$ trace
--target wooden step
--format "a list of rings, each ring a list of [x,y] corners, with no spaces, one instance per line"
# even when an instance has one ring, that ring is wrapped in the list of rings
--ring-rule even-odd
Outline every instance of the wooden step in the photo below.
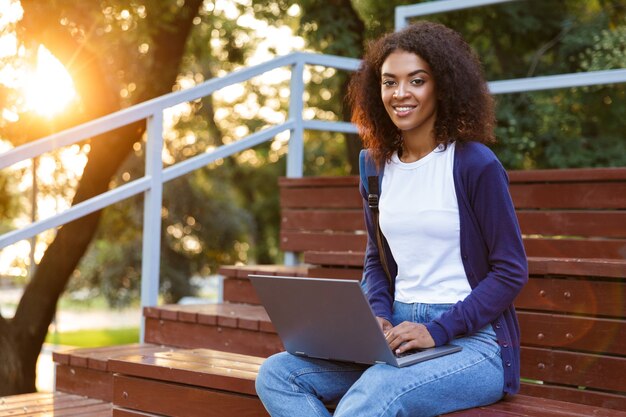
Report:
[[[514,395],[506,398],[492,405],[484,407],[480,407],[456,412],[444,415],[447,417],[588,417],[592,416],[603,417],[626,417],[626,412],[604,408],[573,403],[540,398],[523,395]]]
[[[110,402],[113,396],[112,385],[112,375],[109,365],[109,360],[115,357],[166,351],[171,348],[152,344],[132,344],[95,348],[74,348],[53,352],[53,359],[56,364],[56,375],[55,386],[58,391],[102,400]]]
[[[149,416],[195,417],[206,416],[232,417],[239,416],[268,416],[255,394],[254,382],[263,358],[204,349],[159,352],[116,359],[111,362],[111,367],[116,373],[114,379],[114,417]],[[515,395],[490,406],[456,412],[446,415],[452,417],[585,417],[592,416],[615,417],[626,417],[626,412],[599,407],[520,395]]]
[[[144,309],[145,323],[145,342],[183,348],[203,348],[223,350],[236,353],[265,357],[283,350],[282,344],[263,307],[259,305],[255,305],[231,303],[195,305],[168,305],[157,307],[149,307]]]
[[[229,303],[260,304],[255,292],[247,279],[249,274],[277,275],[294,276],[306,276],[308,272],[308,265],[289,266],[281,265],[247,265],[243,266],[221,266],[217,273],[224,277],[223,284],[223,301]]]
[[[36,393],[19,395],[4,397],[0,397],[0,417],[66,417],[70,416],[75,417],[112,417],[112,407],[111,403],[91,398],[59,392],[54,393]]]
[[[168,352],[157,352],[144,355],[135,355],[111,361],[111,366],[115,373],[113,402],[115,406],[114,416],[120,417],[133,416],[149,416],[154,415],[180,417],[221,417],[236,416],[247,417],[268,416],[260,401],[256,396],[254,384],[258,370],[264,358],[206,349],[193,349]]]
[[[257,305],[261,304],[255,291],[248,279],[248,274],[277,275],[345,279],[360,279],[362,275],[362,269],[353,267],[354,264],[362,267],[363,253],[334,252],[330,254],[326,252],[305,252],[304,257],[306,264],[297,266],[271,265],[229,266],[221,267],[218,272],[223,278],[223,296],[224,302]],[[335,265],[335,267],[329,267],[323,264],[322,260],[330,260],[329,265]],[[359,261],[355,261],[358,257]]]

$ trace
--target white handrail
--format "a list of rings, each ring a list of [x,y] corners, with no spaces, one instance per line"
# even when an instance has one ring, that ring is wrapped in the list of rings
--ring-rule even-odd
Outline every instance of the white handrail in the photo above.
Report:
[[[451,11],[497,4],[509,2],[518,0],[439,0],[414,5],[398,6],[395,9],[395,29],[397,31],[407,26],[408,22],[408,18],[413,17],[429,15]]]
[[[554,89],[577,87],[610,84],[622,83],[626,82],[626,69],[617,69],[613,70],[593,71],[588,72],[564,74],[523,78],[508,80],[494,81],[488,82],[491,94],[499,94],[514,93]]]
[[[146,191],[150,188],[150,179],[147,177],[143,177],[98,195],[75,205],[62,212],[48,218],[32,223],[30,225],[0,235],[0,249],[22,240],[30,238],[49,229],[61,226],[89,214],[128,198]]]
[[[220,89],[249,79],[275,69],[295,63],[298,53],[292,53],[255,66],[238,70],[223,77],[212,79],[186,90],[170,93],[144,102],[83,124],[29,143],[0,154],[0,170],[23,160],[29,159],[62,147],[70,145],[100,134],[108,132],[137,121],[144,120],[156,113],[181,103],[192,101],[207,96]]]
[[[179,177],[202,167],[217,160],[227,157],[243,150],[251,148],[268,140],[280,133],[287,130],[292,130],[295,126],[295,122],[290,119],[279,125],[273,126],[252,134],[235,142],[230,143],[208,151],[202,154],[192,157],[187,160],[165,168],[163,172],[163,182],[167,182],[175,178]]]

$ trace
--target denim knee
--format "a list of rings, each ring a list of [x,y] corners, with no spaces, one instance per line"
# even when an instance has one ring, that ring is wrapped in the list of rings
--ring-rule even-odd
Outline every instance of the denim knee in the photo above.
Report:
[[[258,396],[262,399],[272,387],[276,388],[282,378],[278,375],[277,371],[280,367],[279,363],[280,361],[277,357],[281,354],[275,354],[266,359],[262,364],[258,372],[255,383],[255,388]]]

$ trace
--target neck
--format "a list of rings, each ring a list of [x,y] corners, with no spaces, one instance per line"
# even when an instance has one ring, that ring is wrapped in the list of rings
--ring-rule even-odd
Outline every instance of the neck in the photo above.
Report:
[[[414,162],[426,156],[436,148],[437,144],[432,133],[427,135],[419,135],[403,134],[408,132],[403,132],[402,146],[401,151],[401,160],[406,163]]]

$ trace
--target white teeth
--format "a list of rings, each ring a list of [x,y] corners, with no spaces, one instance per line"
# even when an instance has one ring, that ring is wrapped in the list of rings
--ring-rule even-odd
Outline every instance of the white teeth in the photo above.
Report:
[[[409,111],[413,109],[415,107],[395,107],[395,110],[401,112]]]

